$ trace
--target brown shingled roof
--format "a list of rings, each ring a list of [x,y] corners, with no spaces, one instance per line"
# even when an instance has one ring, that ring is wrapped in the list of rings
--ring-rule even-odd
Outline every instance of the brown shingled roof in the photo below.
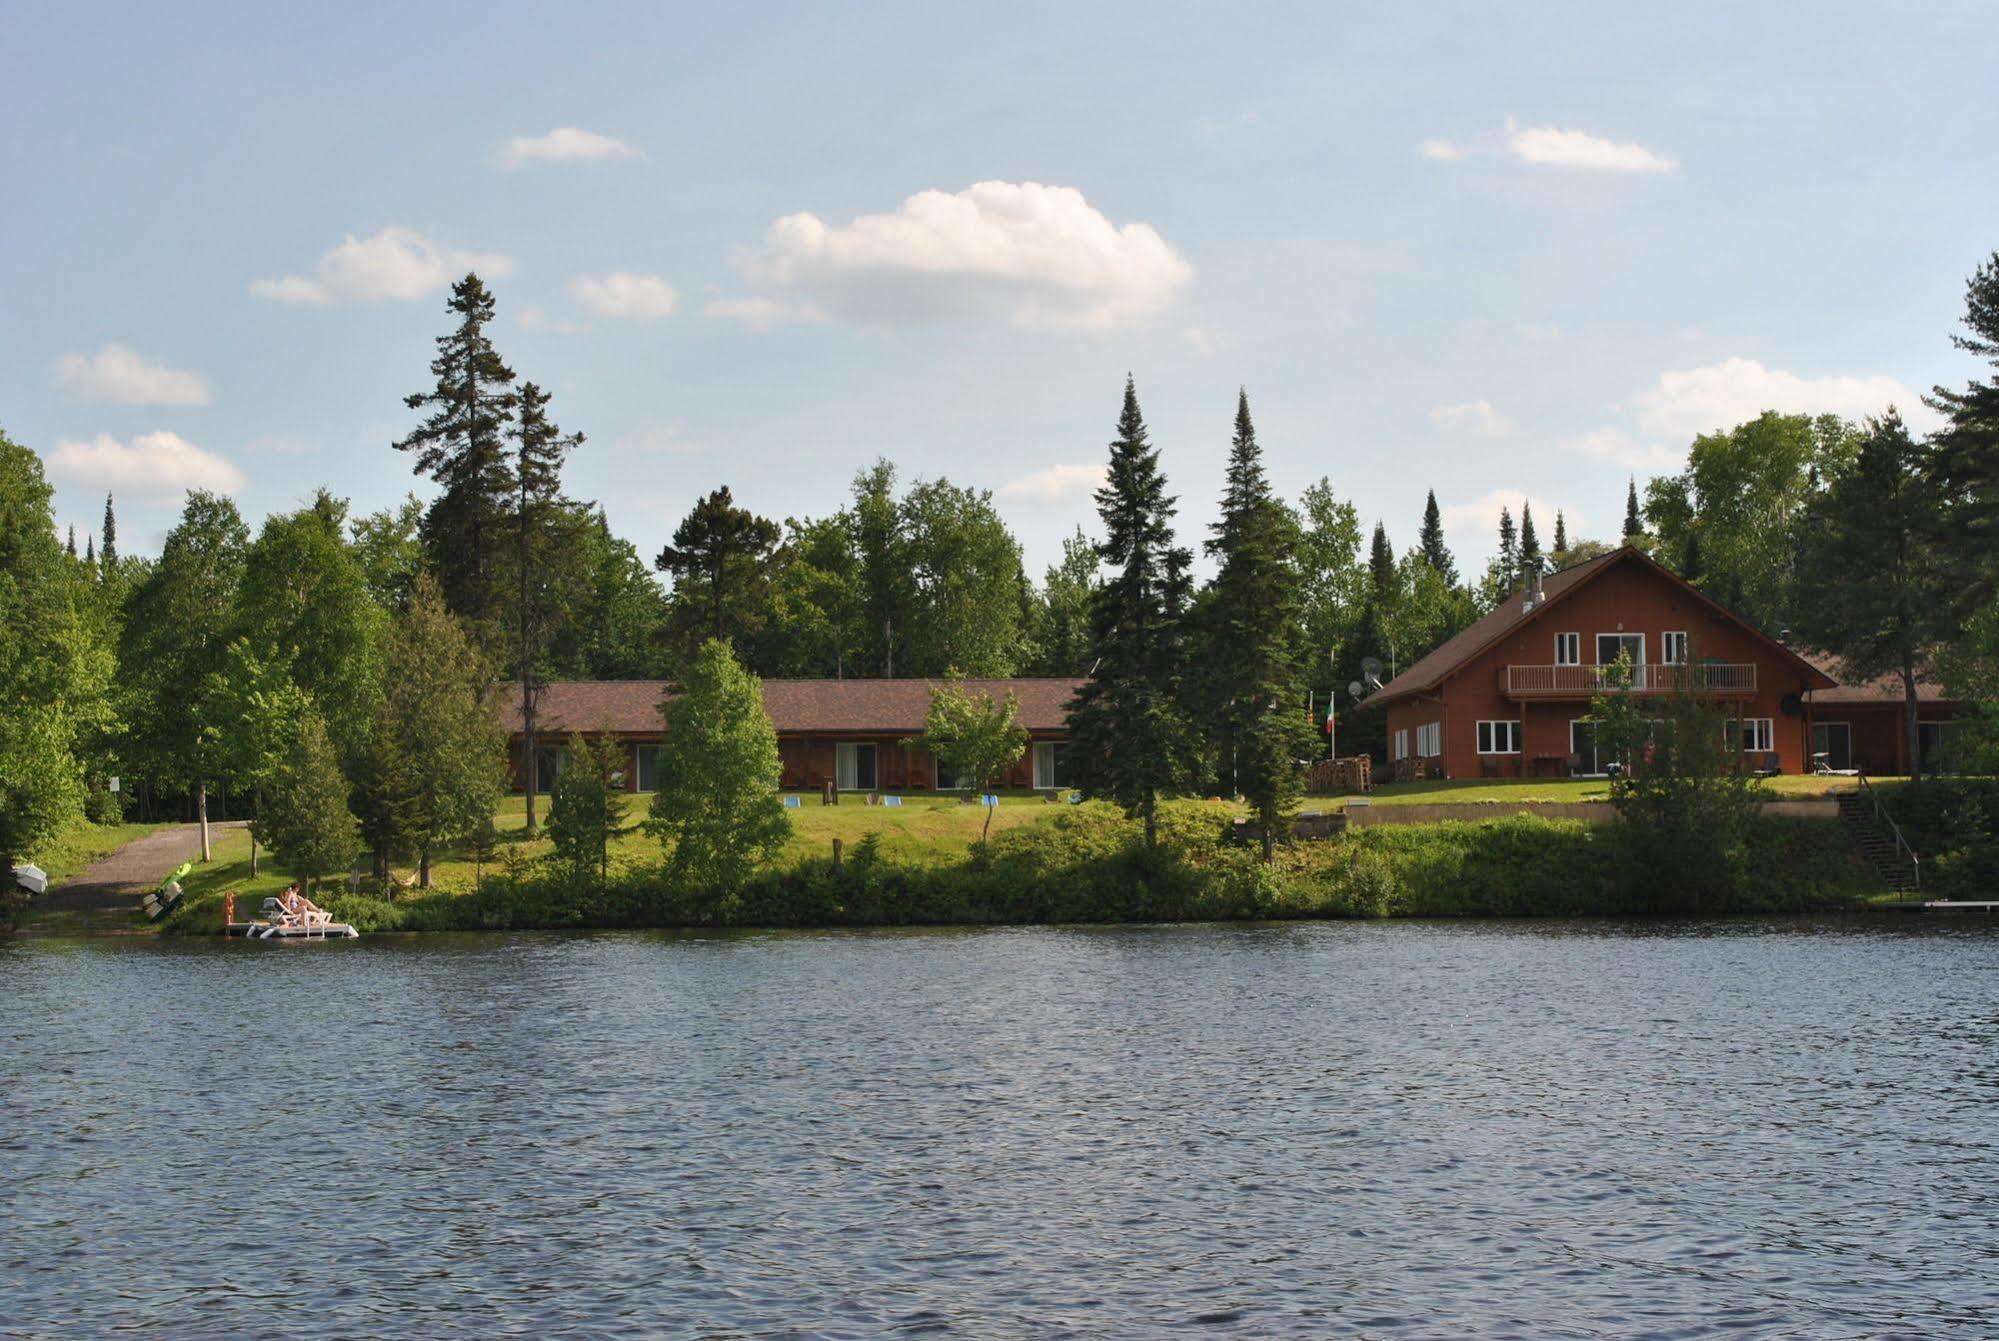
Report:
[[[925,679],[766,680],[762,682],[765,707],[779,733],[871,733],[906,736],[920,734],[936,681]],[[669,690],[669,682],[657,680],[625,681],[553,681],[543,687],[537,724],[538,732],[585,732],[656,733],[664,730],[660,707]],[[968,679],[965,686],[1002,698],[1010,689],[1018,702],[1020,724],[1032,733],[1058,732],[1065,727],[1067,705],[1083,681],[1068,678]],[[495,687],[501,724],[510,734],[522,731],[518,690],[508,683]]]
[[[1899,673],[1889,673],[1862,682],[1846,683],[1843,679],[1843,668],[1835,655],[1815,650],[1803,650],[1801,655],[1830,677],[1841,682],[1831,687],[1811,691],[1809,698],[1813,706],[1901,705],[1904,701],[1904,690]],[[1945,688],[1924,669],[1918,671],[1917,690],[1919,702],[1933,704],[1951,701]]]
[[[1835,678],[1792,649],[1769,636],[1639,550],[1627,545],[1543,578],[1543,598],[1529,611],[1522,610],[1525,587],[1512,592],[1493,610],[1433,650],[1356,706],[1376,709],[1403,697],[1433,690],[1457,668],[1598,575],[1620,562],[1636,562],[1670,579],[1721,616],[1766,639],[1808,673],[1825,678],[1830,686]]]

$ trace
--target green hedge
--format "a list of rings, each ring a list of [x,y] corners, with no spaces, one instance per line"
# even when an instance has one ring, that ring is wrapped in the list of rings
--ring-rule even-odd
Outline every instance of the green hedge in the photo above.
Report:
[[[1079,805],[1037,824],[1005,830],[955,865],[902,865],[885,858],[872,837],[855,844],[838,871],[822,860],[766,871],[743,888],[720,895],[672,887],[656,869],[618,873],[608,883],[578,882],[548,868],[516,880],[496,876],[477,893],[406,896],[395,902],[345,892],[324,897],[329,912],[364,931],[708,925],[819,926],[1113,922],[1306,918],[1613,915],[1643,911],[1628,894],[1618,827],[1530,817],[1359,828],[1339,840],[1282,846],[1274,865],[1228,840],[1228,811],[1205,803],[1184,802],[1165,807],[1158,850],[1143,847],[1136,825],[1105,804]],[[1742,888],[1712,913],[1797,911],[1852,906],[1878,891],[1853,857],[1843,829],[1831,822],[1765,819],[1752,832]],[[206,931],[216,922],[204,906],[175,917],[173,930]]]

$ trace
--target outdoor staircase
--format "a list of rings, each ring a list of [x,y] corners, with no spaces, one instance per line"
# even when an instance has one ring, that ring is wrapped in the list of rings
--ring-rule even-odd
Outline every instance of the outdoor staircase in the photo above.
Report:
[[[1869,796],[1855,792],[1840,794],[1837,799],[1840,819],[1868,864],[1889,888],[1899,893],[1910,893],[1919,889],[1919,868],[1914,855],[1888,826],[1885,817],[1877,817],[1876,805]]]

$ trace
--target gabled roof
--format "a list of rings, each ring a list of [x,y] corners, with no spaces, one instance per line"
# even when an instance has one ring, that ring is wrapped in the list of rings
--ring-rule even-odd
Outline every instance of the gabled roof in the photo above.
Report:
[[[1541,598],[1530,611],[1523,609],[1526,586],[1511,592],[1497,607],[1414,663],[1356,706],[1373,709],[1410,696],[1433,691],[1461,667],[1605,572],[1624,563],[1635,563],[1666,579],[1718,615],[1759,638],[1797,666],[1814,688],[1831,688],[1836,682],[1829,674],[1711,598],[1639,550],[1628,545],[1544,577]]]
[[[779,733],[870,733],[909,736],[921,733],[933,687],[942,681],[919,679],[769,680],[762,681],[765,708]],[[671,690],[670,682],[658,680],[553,682],[544,685],[537,715],[537,733],[559,734],[572,731],[647,734],[664,732],[661,705]],[[1069,678],[967,679],[965,687],[1003,699],[1010,690],[1017,700],[1020,724],[1031,732],[1047,733],[1064,730],[1068,703],[1083,681]],[[522,729],[518,687],[504,682],[494,688],[502,728],[517,735]]]

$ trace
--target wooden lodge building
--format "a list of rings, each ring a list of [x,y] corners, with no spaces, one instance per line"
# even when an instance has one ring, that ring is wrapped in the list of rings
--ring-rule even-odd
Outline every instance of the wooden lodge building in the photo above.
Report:
[[[903,744],[921,733],[936,681],[925,679],[766,680],[762,681],[763,703],[777,732],[783,789],[819,791],[830,780],[840,791],[960,790],[959,780],[942,774],[930,753]],[[665,733],[662,705],[669,687],[664,680],[550,682],[542,690],[537,714],[538,792],[548,792],[565,760],[569,736],[612,737],[631,752],[625,775],[628,791],[655,790],[659,747]],[[1066,711],[1079,679],[965,680],[967,690],[988,693],[1001,702],[1010,691],[1018,704],[1018,721],[1029,733],[1030,746],[1000,785],[1050,790],[1069,783],[1060,747],[1067,737]],[[522,791],[524,737],[518,693],[501,688],[498,707],[511,744],[512,786]]]
[[[1388,772],[1394,779],[1602,775],[1611,761],[1598,753],[1589,716],[1591,700],[1607,688],[1607,669],[1627,655],[1633,668],[1633,693],[1665,694],[1686,686],[1725,702],[1751,767],[1784,774],[1853,768],[1882,775],[1909,772],[1901,687],[1895,676],[1861,685],[1841,685],[1828,658],[1804,654],[1765,634],[1634,548],[1626,547],[1540,579],[1408,667],[1357,706],[1387,710]],[[1921,688],[1922,749],[1926,767],[1948,768],[1955,712],[1932,683]]]

